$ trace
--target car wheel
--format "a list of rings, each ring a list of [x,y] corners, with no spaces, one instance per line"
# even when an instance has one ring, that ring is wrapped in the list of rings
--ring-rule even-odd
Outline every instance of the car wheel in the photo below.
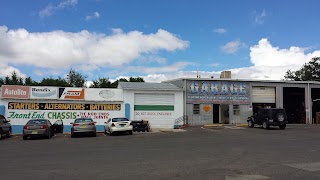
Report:
[[[2,134],[2,130],[0,128],[0,139],[4,138],[3,137]]]
[[[133,133],[132,129],[131,131],[128,131],[129,136],[130,135],[134,134]]]
[[[12,136],[12,130],[11,127],[7,135],[8,138]]]
[[[264,129],[269,129],[269,126],[266,121],[264,121],[262,126],[263,126]]]
[[[248,120],[248,127],[253,128],[254,127],[254,123],[250,120],[249,122]]]
[[[53,136],[51,136],[51,131],[49,129],[49,132],[47,136],[45,137],[48,139],[49,139]]]
[[[279,125],[279,128],[283,130],[284,129],[286,128],[286,124],[282,124],[284,125]]]
[[[27,136],[23,136],[23,140],[27,140]]]
[[[75,137],[75,133],[73,132],[71,132],[71,138],[74,138]]]
[[[97,136],[95,132],[94,134],[93,132],[92,137],[96,137]]]

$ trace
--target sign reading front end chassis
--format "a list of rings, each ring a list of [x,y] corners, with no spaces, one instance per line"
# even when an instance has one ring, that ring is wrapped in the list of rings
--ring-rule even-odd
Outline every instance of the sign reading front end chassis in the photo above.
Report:
[[[202,103],[225,104],[250,104],[251,100],[250,97],[250,83],[245,82],[229,81],[187,81],[187,103]]]

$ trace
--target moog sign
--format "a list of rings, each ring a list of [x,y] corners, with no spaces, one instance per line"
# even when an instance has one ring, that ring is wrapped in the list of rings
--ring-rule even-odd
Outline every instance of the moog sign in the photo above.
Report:
[[[35,86],[31,87],[30,99],[57,99],[58,92],[58,88],[54,87],[38,87]]]
[[[78,100],[84,100],[84,89],[82,88],[59,88],[59,99],[63,99]]]

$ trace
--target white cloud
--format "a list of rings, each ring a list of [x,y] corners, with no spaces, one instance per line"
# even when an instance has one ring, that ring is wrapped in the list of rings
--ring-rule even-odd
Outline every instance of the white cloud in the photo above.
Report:
[[[279,80],[284,79],[285,72],[288,70],[292,70],[295,71],[300,69],[304,63],[308,62],[314,57],[320,57],[320,50],[317,50],[310,53],[305,53],[305,48],[298,47],[292,46],[286,49],[281,49],[278,47],[273,47],[267,39],[263,38],[258,43],[258,44],[250,47],[250,57],[252,66],[248,67],[224,69],[227,70],[232,70],[232,79],[245,79],[268,80]],[[171,72],[167,73],[151,73],[148,75],[142,77],[149,82],[159,82],[177,78],[195,78],[197,71],[181,71],[181,69],[174,73]],[[212,76],[219,79],[221,71],[198,71],[202,78],[209,78]]]
[[[41,17],[45,17],[53,15],[56,11],[64,9],[69,7],[73,7],[77,5],[78,4],[78,0],[63,0],[63,1],[56,5],[51,4],[47,5],[47,7],[43,9],[39,12],[39,16]]]
[[[216,28],[218,29],[214,29],[213,32],[218,33],[225,33],[227,31],[223,28]]]
[[[100,18],[100,16],[99,12],[94,12],[92,15],[86,16],[85,20],[86,18],[86,22],[87,21],[94,19],[96,19]]]
[[[129,63],[144,55],[155,54],[159,51],[174,51],[187,48],[190,43],[181,39],[166,30],[160,29],[155,33],[151,34],[144,34],[138,31],[133,31],[126,33],[119,30],[117,34],[110,35],[93,33],[84,30],[76,33],[60,31],[42,32],[29,32],[23,29],[8,30],[7,26],[0,26],[0,64],[5,65],[30,65],[36,67],[56,69],[67,68],[72,66],[91,65],[88,69],[93,69],[97,66],[102,67],[111,67],[118,66]]]
[[[255,14],[254,12],[255,16],[254,19],[255,23],[259,24],[263,24],[265,19],[267,15],[267,13],[265,9],[260,13],[255,12]]]
[[[235,53],[241,48],[245,46],[246,45],[239,40],[238,38],[237,40],[236,40],[229,42],[223,46],[221,48],[222,51],[226,53],[231,54]]]
[[[155,62],[159,64],[166,64],[167,61],[166,58],[164,58],[159,56],[153,55],[149,55],[151,56],[143,56],[138,59],[143,63],[150,63]]]

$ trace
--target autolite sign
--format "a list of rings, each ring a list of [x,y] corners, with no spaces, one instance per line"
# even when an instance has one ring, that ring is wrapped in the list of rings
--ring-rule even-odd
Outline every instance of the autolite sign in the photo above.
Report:
[[[44,87],[34,86],[30,88],[31,90],[30,95],[30,99],[57,99],[58,95],[58,88],[56,87]]]
[[[66,100],[84,100],[84,89],[82,88],[59,88],[59,99]]]
[[[28,99],[29,97],[30,91],[30,87],[26,86],[7,85],[6,85],[2,85],[1,88],[1,92],[2,98],[22,99]]]

